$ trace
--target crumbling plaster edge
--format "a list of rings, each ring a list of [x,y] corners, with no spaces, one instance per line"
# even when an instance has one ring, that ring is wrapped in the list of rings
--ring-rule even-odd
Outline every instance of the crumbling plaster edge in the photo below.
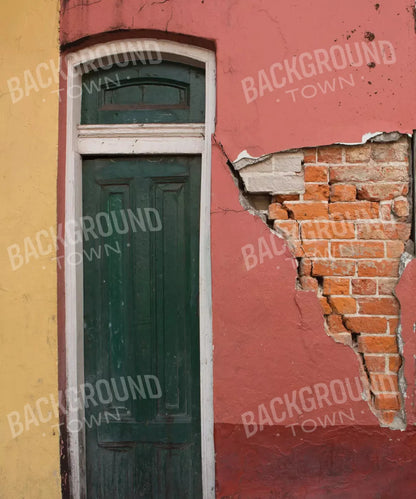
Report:
[[[402,398],[402,406],[400,412],[396,417],[392,425],[398,424],[400,426],[394,429],[406,430],[407,425],[406,408],[407,388],[408,384],[405,375],[405,366],[406,360],[404,354],[404,347],[405,345],[402,334],[402,309],[401,302],[394,289],[393,294],[398,302],[400,307],[399,323],[397,327],[396,332],[399,353],[402,362],[398,372],[398,379],[399,391]],[[414,259],[414,255],[410,254],[406,250],[401,256],[400,260],[398,284],[408,264]]]
[[[406,136],[412,138],[412,133],[405,133],[397,131],[392,131],[390,132],[371,132],[365,133],[362,137],[361,142],[336,142],[329,144],[311,145],[307,145],[295,148],[286,149],[264,154],[257,157],[252,156],[246,149],[240,152],[237,156],[235,160],[231,162],[235,171],[239,171],[241,169],[265,160],[272,156],[274,154],[286,153],[299,151],[303,149],[319,147],[326,147],[336,145],[354,146],[355,145],[363,145],[369,142],[389,143],[397,141],[401,137]],[[237,167],[235,164],[244,159],[248,161],[244,166]]]

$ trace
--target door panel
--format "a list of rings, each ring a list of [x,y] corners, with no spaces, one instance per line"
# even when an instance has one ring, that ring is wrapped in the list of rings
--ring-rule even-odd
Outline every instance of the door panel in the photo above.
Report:
[[[143,156],[87,159],[83,163],[84,280],[84,329],[85,417],[87,472],[87,494],[89,498],[202,498],[201,477],[199,336],[198,304],[200,156]]]

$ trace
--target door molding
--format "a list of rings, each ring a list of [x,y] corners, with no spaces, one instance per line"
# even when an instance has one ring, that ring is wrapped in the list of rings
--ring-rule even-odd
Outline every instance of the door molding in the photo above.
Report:
[[[213,499],[215,495],[215,469],[213,401],[212,328],[210,233],[211,151],[211,137],[215,130],[216,87],[215,54],[207,49],[165,40],[137,38],[98,44],[66,56],[67,65],[66,112],[65,222],[65,254],[82,254],[82,243],[75,235],[75,223],[67,222],[80,220],[82,216],[82,155],[101,154],[201,154],[200,237],[199,245],[200,257],[199,271],[200,349],[201,442],[203,499]],[[186,62],[205,66],[205,124],[155,125],[80,125],[81,109],[81,95],[73,90],[82,88],[82,66],[104,57],[122,55],[130,56],[141,51],[146,44],[158,47],[162,55],[178,57]],[[67,421],[83,421],[83,408],[79,404],[71,405],[71,400],[84,381],[83,324],[83,263],[67,264],[64,257],[66,380],[66,393]],[[71,498],[84,498],[86,489],[85,472],[86,467],[85,450],[85,434],[83,425],[79,432],[67,427]]]

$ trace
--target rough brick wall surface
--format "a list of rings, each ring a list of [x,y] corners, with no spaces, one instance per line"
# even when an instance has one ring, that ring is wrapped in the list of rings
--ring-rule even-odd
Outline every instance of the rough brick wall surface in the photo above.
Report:
[[[400,259],[411,232],[409,201],[409,160],[410,144],[406,136],[397,141],[389,143],[376,142],[355,146],[332,146],[304,149],[305,194],[275,196],[269,208],[269,217],[276,231],[286,238],[293,253],[298,260],[299,285],[302,289],[316,292],[321,302],[327,332],[337,340],[350,345],[359,353],[368,376],[372,406],[384,424],[391,424],[402,403],[398,383],[398,373],[401,363],[397,342],[397,331],[400,315],[399,304],[394,295],[394,288],[398,281]]]

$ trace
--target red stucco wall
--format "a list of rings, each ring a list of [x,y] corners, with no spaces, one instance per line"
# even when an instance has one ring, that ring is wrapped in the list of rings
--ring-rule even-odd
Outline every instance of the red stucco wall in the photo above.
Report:
[[[275,237],[261,220],[244,210],[223,153],[213,144],[212,177],[212,262],[214,357],[214,397],[217,497],[392,497],[407,497],[416,486],[416,461],[413,354],[415,350],[413,325],[416,320],[413,303],[415,265],[409,264],[397,291],[401,304],[408,385],[408,429],[404,432],[382,429],[365,401],[353,400],[348,391],[343,403],[317,397],[336,379],[345,387],[363,375],[357,355],[348,347],[334,342],[324,331],[322,311],[315,293],[295,290],[296,268],[284,241]],[[217,115],[216,136],[232,161],[244,149],[254,156],[290,148],[345,142],[361,142],[365,133],[383,131],[411,132],[415,126],[414,110],[411,104],[416,86],[415,64],[416,44],[412,4],[408,1],[295,2],[270,0],[225,2],[217,0],[166,0],[162,2],[101,0],[95,1],[63,0],[61,14],[61,45],[67,49],[79,40],[90,43],[108,38],[108,31],[116,37],[137,36],[143,31],[162,38],[180,35],[202,38],[217,51]],[[379,63],[329,71],[321,66],[322,73],[300,78],[292,71],[293,82],[280,80],[289,73],[277,69],[281,89],[274,89],[270,68],[275,63],[299,65],[300,55],[314,51],[326,55],[335,45],[355,47],[354,43],[371,45],[380,57]],[[282,423],[269,425],[270,402],[276,398],[299,401],[299,391],[310,386],[314,408],[298,412],[292,404],[292,415],[279,413]],[[248,272],[240,249],[247,244],[257,246],[263,237],[273,254]],[[241,415],[253,411],[258,416],[261,405],[266,427],[247,438]],[[241,80],[252,76],[259,93],[259,70],[265,94],[248,103]],[[340,76],[354,83],[340,88]],[[380,53],[380,40],[391,52]],[[273,407],[282,411],[285,404],[277,401]]]

